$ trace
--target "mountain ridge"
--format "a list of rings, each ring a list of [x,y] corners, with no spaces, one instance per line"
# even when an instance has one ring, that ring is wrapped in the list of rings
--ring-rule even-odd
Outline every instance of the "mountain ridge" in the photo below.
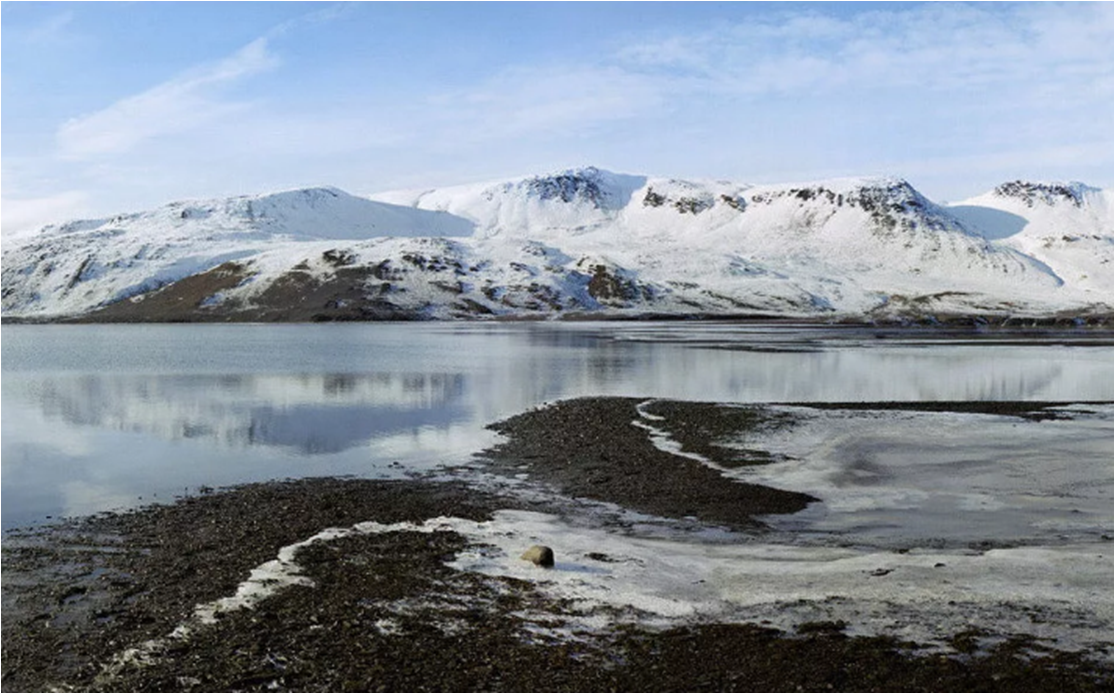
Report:
[[[888,319],[950,315],[1050,315],[1111,313],[1112,193],[1080,184],[1012,181],[962,203],[938,206],[901,177],[858,177],[789,184],[751,184],[619,174],[587,167],[485,183],[357,196],[326,186],[209,200],[174,202],[148,211],[45,227],[36,234],[5,243],[2,266],[3,318],[121,320],[335,320],[677,316],[756,315],[814,318]]]

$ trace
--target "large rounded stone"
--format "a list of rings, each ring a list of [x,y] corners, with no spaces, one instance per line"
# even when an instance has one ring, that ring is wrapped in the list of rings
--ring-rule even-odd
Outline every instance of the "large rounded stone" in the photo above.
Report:
[[[550,568],[554,566],[554,554],[552,549],[546,546],[540,545],[533,545],[521,555],[521,559],[529,561],[539,566]]]

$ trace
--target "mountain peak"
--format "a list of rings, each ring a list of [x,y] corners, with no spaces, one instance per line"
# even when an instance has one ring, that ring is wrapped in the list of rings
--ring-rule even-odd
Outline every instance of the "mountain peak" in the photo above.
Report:
[[[830,179],[805,183],[757,186],[750,191],[751,202],[768,203],[781,199],[797,200],[801,203],[817,200],[840,206],[859,207],[869,212],[881,209],[916,209],[923,210],[933,208],[933,204],[904,179],[896,177],[859,177]]]
[[[259,200],[277,198],[300,198],[306,201],[313,201],[323,199],[333,199],[353,196],[337,187],[328,185],[319,185],[286,189],[247,197]]]
[[[1077,207],[1082,207],[1084,203],[1084,195],[1091,188],[1080,182],[1061,183],[1057,182],[1031,182],[1019,180],[1002,183],[994,189],[993,194],[1000,197],[1016,199],[1024,203],[1026,207],[1031,208],[1038,204],[1049,206],[1067,203]]]
[[[543,200],[560,200],[566,203],[582,200],[589,202],[598,208],[605,195],[602,185],[601,171],[593,166],[579,169],[570,169],[552,174],[534,177],[525,181],[525,185],[532,194]]]
[[[613,210],[621,208],[629,201],[633,192],[645,185],[646,177],[619,174],[601,169],[594,166],[588,166],[562,170],[521,180],[519,185],[530,197],[543,201],[552,201],[564,203],[584,203],[601,210]]]

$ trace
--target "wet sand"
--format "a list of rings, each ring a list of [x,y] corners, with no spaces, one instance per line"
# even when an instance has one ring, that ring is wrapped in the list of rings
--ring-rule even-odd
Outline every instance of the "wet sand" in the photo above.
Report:
[[[685,622],[665,631],[630,625],[553,636],[574,606],[547,596],[534,582],[458,571],[445,563],[469,545],[469,539],[452,530],[384,532],[346,536],[303,546],[294,557],[312,585],[291,585],[247,609],[226,611],[212,624],[197,624],[195,607],[234,594],[255,567],[275,558],[279,550],[329,528],[365,522],[421,522],[441,516],[485,520],[498,509],[525,508],[524,501],[441,479],[405,480],[309,479],[246,485],[134,511],[81,518],[6,535],[3,550],[3,691],[72,690],[133,691],[795,691],[1111,691],[1113,670],[1102,654],[1057,652],[1029,639],[1004,635],[989,649],[977,649],[987,635],[972,631],[954,635],[952,652],[926,652],[892,639],[846,635],[841,623],[811,623],[790,634],[756,625]],[[712,468],[660,451],[632,421],[638,414],[639,399],[595,398],[560,403],[497,423],[507,442],[486,454],[488,472],[522,474],[565,494],[596,499],[671,518],[696,518],[711,525],[763,532],[753,515],[794,511],[810,501],[809,496],[727,481]],[[728,466],[765,462],[714,445],[718,436],[746,426],[780,426],[747,409],[655,401],[645,412],[670,415],[671,433],[683,446]],[[1035,405],[1011,405],[1022,416]],[[174,632],[189,622],[189,634]]]

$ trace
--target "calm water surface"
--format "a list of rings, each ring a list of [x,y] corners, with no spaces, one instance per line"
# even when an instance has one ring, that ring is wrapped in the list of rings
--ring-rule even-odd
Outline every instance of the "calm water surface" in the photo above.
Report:
[[[4,529],[63,515],[84,514],[170,498],[202,487],[276,478],[347,474],[385,478],[462,462],[494,440],[484,425],[548,401],[586,395],[626,395],[712,401],[771,402],[921,400],[1112,400],[1113,394],[1112,347],[1073,344],[1062,339],[950,341],[931,333],[883,336],[865,329],[714,324],[529,324],[402,324],[184,326],[5,326],[2,331],[2,521]]]

